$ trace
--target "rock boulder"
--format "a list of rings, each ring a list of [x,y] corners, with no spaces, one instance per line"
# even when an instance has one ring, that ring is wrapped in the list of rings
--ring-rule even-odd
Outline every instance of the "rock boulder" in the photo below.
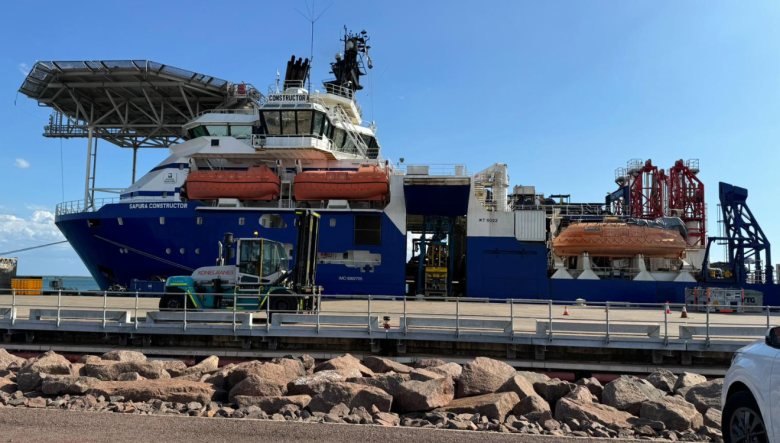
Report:
[[[413,368],[386,358],[372,356],[368,356],[363,359],[363,364],[375,373],[385,373],[389,372],[402,373],[410,373]]]
[[[529,420],[534,421],[538,421],[545,412],[550,413],[552,412],[549,404],[543,399],[537,395],[534,395],[523,398],[513,409],[512,414],[519,417],[521,416],[525,417]]]
[[[666,396],[657,400],[644,402],[641,406],[639,417],[646,419],[663,422],[668,429],[681,432],[690,429],[698,429],[703,423],[703,418],[693,405],[685,401],[682,397],[676,396]]]
[[[585,378],[578,380],[576,384],[582,386],[586,387],[597,399],[600,402],[602,398],[603,389],[603,385],[594,377]]]
[[[116,361],[124,362],[131,361],[147,361],[147,357],[142,353],[137,351],[123,350],[114,350],[106,353],[101,356],[101,360]]]
[[[374,407],[379,411],[388,413],[391,407],[393,398],[383,390],[372,386],[340,382],[330,382],[322,385],[320,392],[313,397],[309,405],[309,409],[313,412],[320,412],[327,413],[335,406],[340,403],[343,403],[351,409],[361,407],[370,410]]]
[[[567,419],[574,419],[580,422],[586,421],[595,422],[607,427],[614,426],[622,428],[627,428],[631,427],[629,420],[633,418],[632,414],[617,409],[607,405],[590,402],[578,402],[569,398],[561,398],[556,405],[555,412],[555,419],[559,421],[563,422]]]
[[[516,374],[515,376],[511,377],[498,388],[496,392],[513,392],[517,394],[520,400],[530,396],[537,396],[537,394],[531,382],[530,382],[525,378]]]
[[[470,397],[461,398],[454,400],[446,406],[434,410],[434,412],[448,412],[456,414],[479,414],[488,418],[501,421],[511,412],[520,401],[517,395],[513,392],[504,392],[502,393],[493,393]]]
[[[18,389],[24,392],[34,391],[40,387],[43,378],[54,375],[71,375],[71,365],[69,361],[62,356],[50,351],[30,361],[18,371],[17,381]]]
[[[651,385],[660,390],[666,392],[673,392],[674,388],[677,378],[671,371],[661,368],[652,372],[646,379]]]
[[[158,400],[165,402],[189,403],[195,401],[205,405],[214,400],[223,400],[226,392],[217,390],[211,384],[170,379],[168,380],[146,380],[134,382],[102,381],[95,387],[89,389],[86,394],[100,397],[109,398],[113,396],[122,396],[125,401],[144,402],[151,400]]]
[[[643,402],[659,400],[664,394],[649,383],[636,377],[623,375],[617,379],[607,384],[604,388],[602,396],[602,404],[613,407],[619,410],[628,412],[634,415],[638,416]]]
[[[234,403],[240,408],[247,408],[251,406],[258,406],[264,413],[271,415],[279,412],[284,406],[294,405],[301,409],[307,407],[311,400],[311,397],[307,395],[285,396],[263,397],[257,397],[243,396],[239,395],[234,398]]]
[[[454,400],[455,391],[454,384],[451,378],[447,377],[426,381],[419,381],[411,380],[402,382],[398,391],[393,397],[393,401],[396,408],[403,413],[423,411],[427,411],[450,404]]]
[[[352,372],[357,369],[364,376],[373,376],[374,374],[372,370],[365,366],[355,357],[349,354],[344,355],[327,361],[315,366],[314,371],[315,373],[328,370],[332,370],[346,374]]]
[[[479,357],[474,360],[467,363],[463,366],[462,372],[458,379],[457,397],[460,398],[491,393],[495,392],[498,389],[510,378],[514,376],[517,372],[511,366],[503,362],[483,357]]]
[[[285,382],[264,378],[253,374],[245,378],[235,385],[229,392],[229,401],[233,402],[236,396],[267,397],[276,397],[285,395],[287,391]]]
[[[694,385],[686,393],[685,398],[689,403],[693,404],[700,413],[705,413],[710,407],[721,411],[721,397],[724,380],[721,378]]]
[[[308,395],[313,396],[319,393],[322,387],[328,383],[335,382],[344,382],[349,378],[360,378],[362,374],[356,368],[350,372],[330,370],[317,372],[313,374],[298,378],[288,383],[287,387],[289,395]]]
[[[698,384],[703,383],[707,381],[706,377],[694,373],[684,372],[678,376],[678,377],[673,388],[673,392],[676,393],[681,389],[694,386]]]
[[[9,353],[4,349],[0,348],[0,371],[13,370],[17,370],[21,368],[26,361],[24,358],[18,357],[14,355]]]

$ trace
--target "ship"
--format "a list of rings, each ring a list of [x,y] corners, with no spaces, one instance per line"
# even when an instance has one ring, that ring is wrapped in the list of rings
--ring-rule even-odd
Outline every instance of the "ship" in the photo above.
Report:
[[[496,162],[475,173],[462,164],[424,165],[384,159],[375,122],[365,120],[358,101],[363,77],[372,66],[368,33],[345,30],[331,70],[333,77],[312,88],[310,60],[293,56],[265,93],[251,84],[229,81],[146,60],[66,62],[36,62],[19,91],[54,110],[43,136],[86,139],[88,144],[84,199],[58,204],[55,222],[102,289],[137,290],[140,282],[161,281],[214,263],[219,242],[228,231],[237,238],[258,236],[283,243],[290,257],[295,249],[295,210],[311,207],[322,216],[317,278],[326,295],[368,295],[474,297],[600,301],[683,302],[687,291],[700,286],[738,287],[763,294],[763,303],[780,302],[771,261],[770,244],[747,207],[747,189],[720,183],[723,235],[709,236],[705,219],[704,186],[698,178],[698,161],[678,161],[666,172],[648,161],[634,159],[615,173],[616,188],[600,203],[575,203],[565,194],[544,195],[532,186],[510,186],[508,164]],[[132,185],[110,190],[95,188],[98,139],[133,150]],[[136,155],[140,148],[167,148],[168,157],[136,181]],[[713,272],[709,259],[712,245],[728,245],[727,272]],[[117,193],[113,198],[97,198],[101,190]]]

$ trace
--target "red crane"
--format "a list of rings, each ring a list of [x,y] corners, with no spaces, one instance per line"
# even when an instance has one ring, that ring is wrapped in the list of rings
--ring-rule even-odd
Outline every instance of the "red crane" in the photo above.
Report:
[[[665,208],[664,204],[666,183],[666,177],[664,170],[660,170],[652,164],[652,160],[647,160],[642,166],[640,161],[635,161],[629,162],[628,173],[630,180],[629,200],[630,216],[634,218],[647,219],[656,219],[665,215]]]
[[[699,171],[698,160],[690,160],[686,163],[679,159],[669,171],[668,181],[668,193],[669,215],[680,217],[688,229],[688,244],[692,246],[706,247],[706,226],[705,221],[706,209],[704,197],[704,185],[696,175]]]

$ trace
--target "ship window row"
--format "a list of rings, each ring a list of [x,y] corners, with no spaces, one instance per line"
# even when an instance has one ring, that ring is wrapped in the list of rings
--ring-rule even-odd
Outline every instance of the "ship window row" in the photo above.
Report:
[[[188,134],[191,139],[204,136],[211,136],[215,137],[222,136],[230,136],[239,139],[250,139],[253,132],[253,127],[250,125],[204,125],[202,126],[198,126],[188,130]]]
[[[279,214],[265,214],[258,219],[258,224],[266,228],[273,229],[283,229],[287,228],[287,224]],[[238,217],[238,224],[242,226],[246,224],[246,219],[243,217]],[[203,225],[203,217],[196,217],[196,225],[200,226]],[[164,217],[160,217],[160,223],[164,225]],[[335,225],[334,223],[331,225]]]
[[[273,136],[286,135],[310,135],[310,136],[331,138],[333,129],[333,125],[324,113],[310,110],[302,111],[264,111],[260,113],[261,117],[257,125],[254,129],[257,134]]]

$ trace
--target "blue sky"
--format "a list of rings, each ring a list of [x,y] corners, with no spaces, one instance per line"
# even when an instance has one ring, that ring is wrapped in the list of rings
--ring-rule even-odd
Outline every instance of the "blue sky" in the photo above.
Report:
[[[463,163],[475,172],[495,162],[508,162],[512,184],[534,185],[544,194],[570,193],[576,201],[602,201],[606,192],[614,190],[614,170],[633,158],[651,159],[665,169],[677,159],[699,158],[707,191],[711,232],[716,228],[717,182],[724,181],[749,188],[751,207],[771,239],[780,242],[776,201],[780,104],[780,3],[773,1],[513,1],[509,2],[413,1],[374,2],[335,0],[316,27],[313,79],[329,78],[327,63],[340,48],[338,38],[343,25],[370,32],[374,68],[360,97],[366,115],[377,120],[384,156],[412,163]],[[293,8],[305,11],[304,2],[195,2],[191,1],[75,2],[40,1],[32,11],[29,3],[4,4],[0,25],[0,119],[3,129],[0,139],[0,252],[60,239],[51,217],[55,205],[62,200],[61,164],[64,170],[64,199],[73,200],[83,196],[86,140],[47,140],[40,135],[50,113],[17,92],[27,69],[39,60],[148,59],[234,81],[248,81],[264,90],[291,55],[309,55],[309,25]],[[20,273],[83,275],[87,272],[72,249],[65,245],[20,254]],[[106,144],[100,145],[97,182],[99,187],[124,187],[130,184],[131,152]],[[147,171],[167,155],[160,150],[140,153],[139,171]],[[321,10],[331,0],[318,0],[314,9]]]

